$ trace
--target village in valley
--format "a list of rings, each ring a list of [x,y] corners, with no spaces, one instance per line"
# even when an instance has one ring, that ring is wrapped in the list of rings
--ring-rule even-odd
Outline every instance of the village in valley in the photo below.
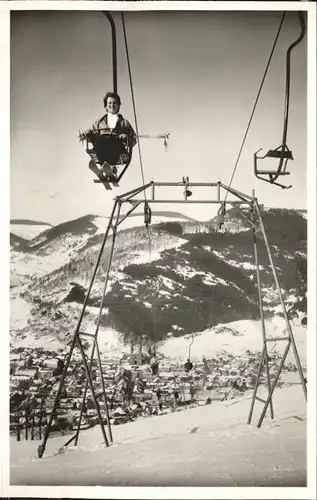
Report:
[[[183,410],[197,406],[239,397],[246,393],[250,396],[256,380],[260,359],[260,353],[246,350],[245,354],[236,355],[226,352],[219,353],[215,357],[206,359],[203,355],[200,361],[193,361],[192,367],[166,358],[162,354],[157,356],[158,367],[154,375],[150,361],[150,355],[132,355],[124,354],[122,358],[112,358],[107,355],[101,357],[101,364],[109,413],[110,423],[116,425],[136,419]],[[53,351],[41,348],[29,348],[17,347],[12,349],[10,368],[10,432],[13,439],[40,439],[54,404],[54,395],[57,390],[64,367],[64,350]],[[81,428],[88,428],[97,424],[98,420],[93,400],[89,395],[82,406],[86,382],[86,376],[80,353],[75,352],[67,371],[65,383],[52,429],[55,435],[71,432],[77,425],[82,410]],[[114,379],[119,366],[131,368],[135,378],[130,399],[123,381]],[[97,361],[93,361],[91,373],[96,393],[103,396],[103,386]],[[271,379],[275,376],[280,360],[280,355],[274,351],[270,356],[269,361]],[[285,364],[283,372],[297,371],[295,365],[290,362]],[[101,397],[99,405],[106,421],[105,402]],[[262,372],[260,384],[267,386],[266,374]],[[282,379],[278,386],[285,386],[286,382]]]

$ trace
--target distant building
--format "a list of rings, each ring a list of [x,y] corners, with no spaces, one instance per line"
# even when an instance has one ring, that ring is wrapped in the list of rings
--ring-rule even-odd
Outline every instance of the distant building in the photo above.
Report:
[[[38,368],[36,367],[34,368],[18,368],[15,373],[12,377],[14,380],[17,376],[20,380],[24,379],[28,379],[36,377],[38,374]]]
[[[44,369],[40,369],[38,372],[38,377],[41,379],[49,379],[53,377],[53,369],[45,368]]]
[[[58,359],[54,358],[52,359],[46,359],[43,363],[43,364],[45,368],[54,369],[58,367]]]

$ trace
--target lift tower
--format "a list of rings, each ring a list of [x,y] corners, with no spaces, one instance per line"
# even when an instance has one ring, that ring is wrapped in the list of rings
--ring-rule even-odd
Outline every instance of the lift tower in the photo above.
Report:
[[[42,443],[38,449],[39,458],[43,456],[65,383],[67,372],[76,346],[79,349],[87,379],[82,399],[81,412],[75,435],[67,441],[66,446],[73,442],[77,445],[80,431],[83,411],[88,389],[90,391],[105,445],[109,446],[112,441],[112,435],[106,395],[106,391],[102,369],[98,344],[98,335],[104,300],[107,289],[117,234],[120,224],[139,207],[143,205],[144,211],[144,221],[146,225],[151,223],[151,205],[158,204],[214,204],[220,206],[218,213],[220,225],[224,223],[226,206],[234,207],[252,228],[255,266],[258,292],[258,302],[260,315],[263,344],[262,353],[247,423],[251,423],[255,402],[260,400],[264,405],[257,427],[261,426],[269,406],[270,416],[274,418],[272,397],[290,348],[292,348],[305,399],[307,399],[307,392],[306,383],[284,300],[262,218],[258,201],[254,194],[250,196],[245,194],[219,182],[214,183],[206,182],[190,182],[188,177],[183,177],[181,182],[151,182],[116,197],[91,280],[84,302],[83,306],[65,362],[64,368],[45,432]],[[282,336],[271,338],[267,337],[264,313],[257,243],[259,238],[263,239],[283,313],[287,334]],[[80,330],[92,289],[108,240],[111,240],[99,313],[94,333]],[[272,381],[270,375],[267,344],[273,341],[285,341],[286,345],[277,373]],[[182,198],[168,199],[159,198],[157,195],[161,188],[182,189]],[[266,400],[257,396],[261,373],[264,368],[266,373],[268,392]],[[97,394],[91,372],[95,358],[99,369],[102,385],[101,393]],[[215,194],[205,199],[189,199],[194,191],[200,188],[209,188]],[[83,344],[83,337],[92,339],[93,343],[90,359],[87,359]],[[102,395],[106,416],[103,417],[99,402]],[[121,208],[128,204],[131,208],[121,217]],[[108,436],[106,430],[105,421],[108,427]]]

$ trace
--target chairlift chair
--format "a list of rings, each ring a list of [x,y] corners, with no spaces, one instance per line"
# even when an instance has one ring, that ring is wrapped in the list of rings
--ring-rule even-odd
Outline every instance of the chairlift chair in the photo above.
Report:
[[[285,94],[284,115],[284,119],[281,145],[274,149],[270,149],[265,155],[261,156],[257,154],[263,149],[259,149],[254,155],[254,172],[256,177],[264,181],[275,185],[285,189],[292,187],[291,185],[285,185],[277,182],[280,176],[291,174],[286,169],[289,160],[294,160],[293,155],[286,143],[287,141],[287,137],[289,113],[290,90],[291,76],[291,52],[303,39],[305,35],[306,29],[303,13],[300,11],[297,13],[300,26],[300,32],[296,40],[291,43],[286,52],[286,79]],[[277,168],[273,170],[261,169],[258,166],[258,160],[263,160],[267,158],[274,158],[278,159],[278,163]]]
[[[291,185],[286,185],[276,182],[280,175],[288,175],[291,173],[286,170],[288,161],[294,159],[292,153],[287,146],[282,144],[282,145],[273,150],[269,150],[265,155],[261,156],[258,153],[263,150],[262,148],[257,151],[254,155],[254,172],[256,177],[266,182],[277,185],[283,189],[287,189],[291,188]],[[274,170],[263,169],[259,169],[258,162],[260,160],[266,159],[267,158],[277,158],[279,161],[277,168]]]
[[[81,141],[86,141],[86,151],[89,155],[92,161],[100,171],[104,171],[106,181],[110,183],[118,183],[124,174],[130,164],[132,157],[132,144],[120,137],[115,133],[106,129],[93,129],[79,136]]]

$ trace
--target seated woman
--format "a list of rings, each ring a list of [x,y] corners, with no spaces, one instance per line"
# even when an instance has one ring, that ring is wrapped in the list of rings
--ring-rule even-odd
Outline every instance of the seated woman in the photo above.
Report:
[[[119,113],[121,102],[119,95],[115,93],[108,92],[103,100],[106,113],[103,117],[96,121],[90,130],[83,134],[81,134],[81,138],[85,138],[89,140],[93,146],[95,155],[98,159],[100,167],[106,162],[109,166],[122,165],[128,161],[129,157],[129,151],[136,143],[136,135],[130,123]],[[100,169],[94,160],[89,163],[90,169],[99,176],[100,174]]]

